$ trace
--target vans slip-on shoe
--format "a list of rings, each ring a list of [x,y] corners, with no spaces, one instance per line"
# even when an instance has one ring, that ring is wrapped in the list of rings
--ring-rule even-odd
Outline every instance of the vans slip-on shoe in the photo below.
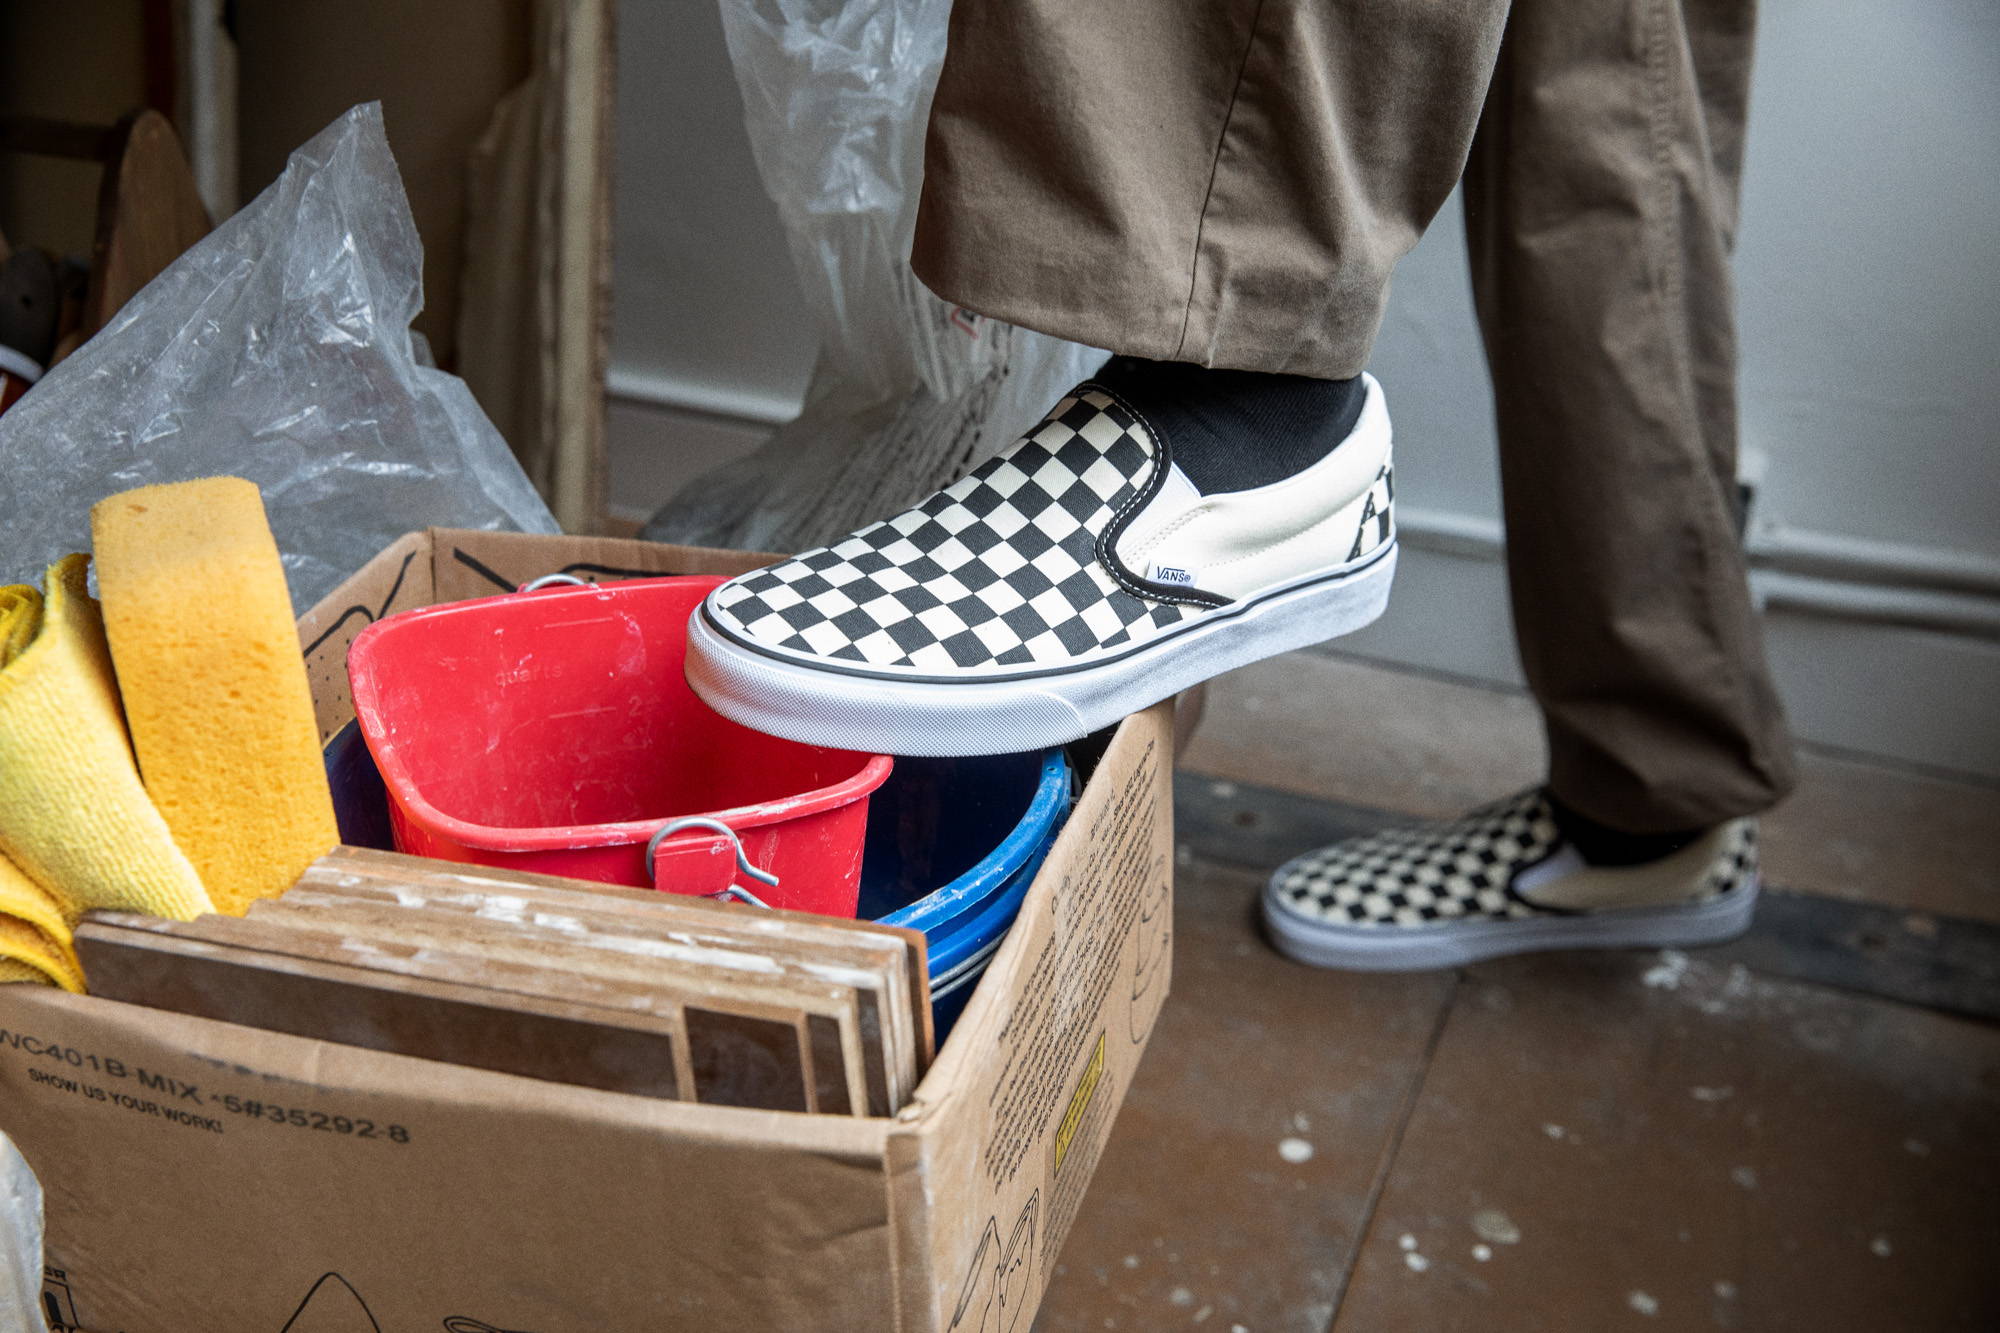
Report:
[[[1746,817],[1722,824],[1667,857],[1631,866],[1589,866],[1561,836],[1543,791],[1536,788],[1482,808],[1459,820],[1370,833],[1299,856],[1273,873],[1263,893],[1263,916],[1275,947],[1291,958],[1317,966],[1366,971],[1418,970],[1460,965],[1500,955],[1555,949],[1694,946],[1732,939],[1749,927],[1759,889],[1755,820]]]
[[[1079,386],[1018,442],[918,507],[717,588],[693,616],[686,676],[705,702],[733,720],[801,742],[898,754],[939,756],[1015,752],[1071,741],[1226,670],[1362,627],[1385,609],[1395,565],[1391,431],[1381,389],[1371,378],[1358,423],[1343,442],[1313,466],[1274,485],[1202,496],[1173,463],[1170,443],[1149,427],[1142,410],[1094,381]]]

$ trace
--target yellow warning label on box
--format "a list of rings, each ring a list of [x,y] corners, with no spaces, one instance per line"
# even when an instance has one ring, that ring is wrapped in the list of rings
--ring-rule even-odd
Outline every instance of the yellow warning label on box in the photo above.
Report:
[[[1090,1058],[1080,1076],[1056,1136],[1054,1152],[1054,1171],[1059,1172],[1104,1072],[1106,1049],[1104,1032],[1100,1032]]]

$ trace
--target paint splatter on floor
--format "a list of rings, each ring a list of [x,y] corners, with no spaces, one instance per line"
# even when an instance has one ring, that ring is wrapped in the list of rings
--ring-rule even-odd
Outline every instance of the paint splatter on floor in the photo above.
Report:
[[[1480,1210],[1474,1214],[1471,1220],[1472,1228],[1481,1240],[1496,1244],[1512,1245],[1519,1242],[1522,1234],[1519,1226],[1502,1211],[1488,1208]]]
[[[1649,1317],[1656,1316],[1659,1309],[1659,1302],[1649,1294],[1641,1290],[1633,1290],[1628,1297],[1628,1304],[1634,1311]]]
[[[1309,1141],[1295,1137],[1288,1137],[1281,1140],[1278,1145],[1278,1153],[1285,1162],[1296,1165],[1310,1161],[1314,1154],[1314,1147]]]
[[[1660,962],[1646,971],[1642,977],[1644,984],[1652,988],[1670,990],[1678,989],[1682,979],[1688,970],[1689,960],[1686,954],[1677,950],[1661,950]]]

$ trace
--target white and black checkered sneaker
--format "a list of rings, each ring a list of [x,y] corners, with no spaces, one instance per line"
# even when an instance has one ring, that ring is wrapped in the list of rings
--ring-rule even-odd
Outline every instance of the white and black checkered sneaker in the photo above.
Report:
[[[1092,381],[1078,387],[1020,440],[923,504],[832,543],[723,584],[707,599],[690,626],[687,679],[711,707],[748,726],[809,743],[916,756],[1018,752],[1073,740],[1232,667],[1356,629],[1379,615],[1388,597],[1395,559],[1390,429],[1379,386],[1370,378],[1361,417],[1347,439],[1304,473],[1261,488],[1203,496],[1172,463],[1171,449],[1131,403]]]
[[[1279,951],[1306,963],[1344,969],[1395,971],[1453,966],[1499,955],[1552,949],[1691,946],[1727,940],[1747,930],[1759,890],[1755,821],[1746,817],[1722,824],[1665,858],[1630,866],[1589,866],[1561,836],[1543,790],[1532,789],[1482,808],[1459,820],[1374,832],[1307,853],[1279,868],[1266,885],[1263,901],[1266,924]]]

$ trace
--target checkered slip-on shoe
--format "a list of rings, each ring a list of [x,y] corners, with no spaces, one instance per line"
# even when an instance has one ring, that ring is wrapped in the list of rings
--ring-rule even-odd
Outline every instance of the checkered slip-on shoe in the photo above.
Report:
[[[1589,866],[1560,835],[1543,791],[1535,789],[1482,808],[1460,820],[1366,834],[1300,856],[1274,872],[1263,895],[1263,913],[1272,941],[1287,956],[1314,965],[1354,970],[1399,971],[1454,966],[1500,955],[1553,949],[1692,946],[1728,940],[1748,929],[1759,890],[1755,820],[1746,818],[1726,822],[1665,858],[1633,866]]]
[[[1395,562],[1390,424],[1380,387],[1369,377],[1365,404],[1351,435],[1323,459],[1290,479],[1254,489],[1202,496],[1173,463],[1170,445],[1132,404],[1094,381],[1080,385],[1018,442],[926,502],[830,545],[730,581],[711,593],[691,622],[686,677],[709,706],[738,722],[808,744],[934,757],[1016,752],[1074,740],[1210,677],[1258,659],[1351,631],[1375,619],[1387,603]]]

